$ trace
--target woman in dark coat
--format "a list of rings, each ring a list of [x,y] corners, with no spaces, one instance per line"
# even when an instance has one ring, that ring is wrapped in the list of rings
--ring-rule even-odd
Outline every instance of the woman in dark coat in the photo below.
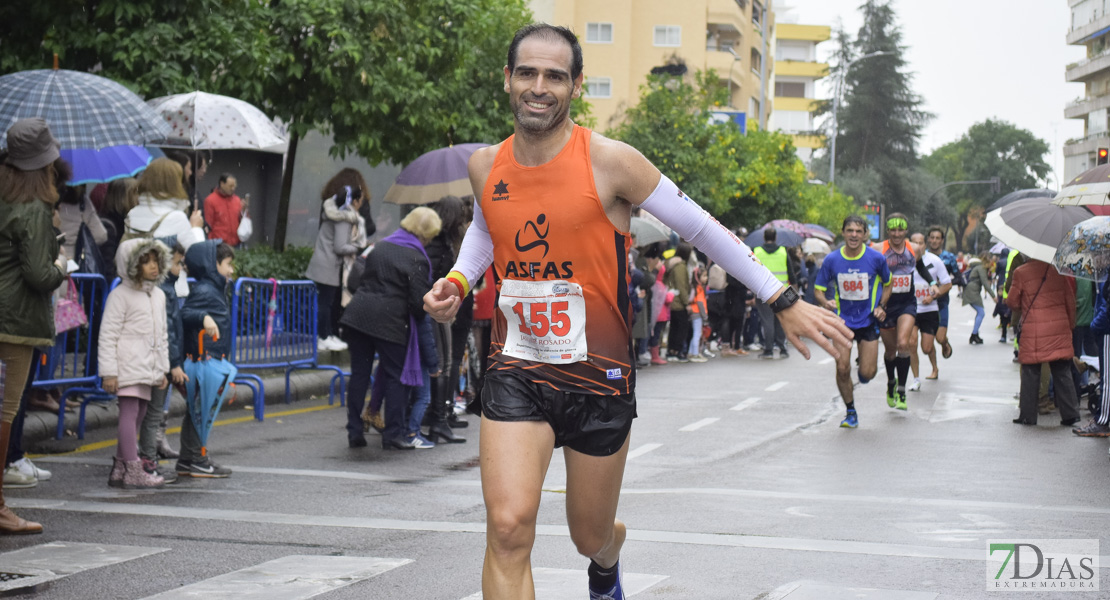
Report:
[[[432,381],[432,398],[426,416],[429,427],[429,440],[460,444],[467,440],[452,433],[452,427],[466,427],[468,422],[455,417],[453,409],[458,386],[462,355],[467,342],[467,336],[473,322],[473,298],[469,294],[451,324],[433,323],[440,364],[445,366],[440,375]],[[441,218],[442,230],[426,247],[432,267],[432,281],[446,277],[455,261],[470,220],[466,205],[459,197],[446,196],[430,206]]]
[[[5,364],[7,381],[0,410],[0,465],[5,465],[12,423],[18,409],[25,383],[31,372],[31,360],[35,346],[53,346],[55,334],[51,296],[66,278],[66,258],[54,233],[53,216],[54,205],[58,198],[53,164],[60,156],[58,146],[44,120],[35,118],[17,121],[7,132],[8,155],[0,166],[0,315],[0,360]],[[42,533],[43,525],[17,517],[5,504],[0,483],[0,535]]]
[[[424,246],[440,232],[440,217],[428,207],[417,207],[402,220],[401,228],[377,244],[367,258],[357,291],[340,319],[351,354],[351,377],[347,389],[347,435],[350,448],[367,446],[363,431],[362,413],[370,381],[375,352],[379,358],[378,375],[385,391],[385,428],[381,435],[383,448],[411,449],[417,446],[406,435],[407,425],[405,416],[408,394],[407,386],[423,385],[415,320],[424,316],[423,297],[431,288],[431,265]]]

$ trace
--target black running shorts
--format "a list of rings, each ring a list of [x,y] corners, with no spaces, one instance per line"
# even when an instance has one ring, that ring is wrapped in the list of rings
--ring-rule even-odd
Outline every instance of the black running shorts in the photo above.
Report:
[[[888,306],[885,314],[885,318],[879,324],[880,329],[889,329],[896,328],[898,319],[902,314],[916,315],[916,301],[911,293],[907,301],[898,301],[893,298],[888,302]]]
[[[524,372],[515,369],[489,370],[483,379],[482,402],[482,415],[494,421],[546,421],[555,432],[555,447],[567,446],[578,452],[593,456],[608,456],[617,452],[627,440],[633,419],[637,416],[635,394],[609,396],[558,391],[545,384],[530,381]]]
[[[916,313],[915,322],[921,333],[935,336],[938,330],[940,324],[939,311],[930,311],[932,312]]]
[[[880,338],[879,326],[874,318],[872,318],[872,322],[868,325],[864,327],[852,329],[854,336],[853,340],[856,342],[866,342],[875,341]]]

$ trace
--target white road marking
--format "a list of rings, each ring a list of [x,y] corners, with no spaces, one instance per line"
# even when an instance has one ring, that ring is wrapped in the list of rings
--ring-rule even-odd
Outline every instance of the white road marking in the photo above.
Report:
[[[656,443],[648,443],[640,446],[628,453],[626,460],[631,460],[644,455],[662,446],[662,444]]]
[[[788,507],[784,512],[791,515],[811,518],[815,518],[815,515],[809,514],[802,511],[801,507]]]
[[[824,365],[832,363],[836,360],[834,358],[830,356],[818,362],[819,365]]]
[[[31,576],[0,582],[0,592],[25,588],[38,585],[87,570],[111,565],[151,555],[169,551],[169,548],[108,545],[59,541],[25,548],[0,554],[0,572],[22,574]]]
[[[768,386],[765,391],[772,392],[778,391],[788,385],[789,382],[781,381]]]
[[[215,600],[231,599],[286,600],[304,600],[381,574],[413,561],[409,559],[343,556],[294,555],[266,562],[148,597],[148,600],[186,600],[200,598]]]
[[[935,600],[939,595],[931,592],[852,587],[841,587],[804,581],[788,583],[775,589],[766,596],[764,600],[803,600],[817,598],[824,600]]]
[[[685,426],[679,429],[680,432],[692,432],[716,422],[721,419],[714,417],[712,418],[706,418]]]
[[[734,406],[729,410],[733,411],[741,411],[746,409],[760,401],[760,397],[752,397],[748,398]]]
[[[546,568],[539,567],[532,570],[535,587],[535,596],[537,600],[579,600],[583,597],[588,585],[588,578],[585,569],[574,570]],[[627,596],[639,593],[666,579],[668,576],[633,573],[623,573],[623,588]],[[484,597],[480,591],[462,600],[480,600]]]
[[[44,510],[169,518],[183,518],[209,523],[220,521],[290,526],[333,527],[355,529],[467,533],[484,536],[487,530],[484,522],[421,521],[318,515],[305,515],[208,508],[180,507],[132,503],[122,504],[99,502],[12,498],[7,501],[10,507]],[[891,557],[930,558],[977,561],[986,560],[981,548],[961,548],[849,541],[652,530],[629,530],[627,539],[672,544],[810,551]],[[1110,514],[1110,508],[1090,506],[1024,505],[1009,503],[919,499],[887,497],[880,499],[884,506],[898,505],[937,506],[977,506],[985,509],[1017,509],[1034,511],[1041,515],[1047,512],[1067,512]],[[842,504],[853,497],[782,492],[748,492],[741,490],[708,490],[713,493],[732,492],[737,496],[752,494],[764,497],[803,497],[810,501],[817,499],[834,499]],[[543,536],[570,537],[567,526],[537,525],[536,533]],[[1100,568],[1110,569],[1110,555],[1100,558]],[[683,489],[653,491],[692,493],[707,490]],[[878,497],[854,497],[865,501],[879,501]],[[166,551],[158,548],[142,550]],[[626,495],[631,490],[621,490]]]

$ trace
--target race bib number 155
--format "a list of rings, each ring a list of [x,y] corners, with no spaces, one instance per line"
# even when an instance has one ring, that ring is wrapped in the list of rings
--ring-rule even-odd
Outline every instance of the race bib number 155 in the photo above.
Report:
[[[507,355],[527,360],[555,364],[573,363],[587,358],[587,348],[585,330],[585,304],[581,285],[562,280],[548,281],[525,281],[506,279],[502,282],[498,306],[506,318],[507,326],[505,346],[502,352]]]

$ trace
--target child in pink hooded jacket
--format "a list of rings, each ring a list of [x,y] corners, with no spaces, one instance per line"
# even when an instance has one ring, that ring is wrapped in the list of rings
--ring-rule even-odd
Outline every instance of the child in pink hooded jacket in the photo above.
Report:
[[[138,455],[137,433],[149,404],[152,387],[162,389],[168,384],[165,375],[170,369],[169,363],[165,295],[158,285],[165,277],[172,258],[170,250],[159,241],[145,237],[122,242],[117,251],[116,264],[121,282],[108,296],[99,334],[99,369],[105,391],[117,394],[119,405],[118,440],[117,450],[108,484],[113,487],[134,488],[162,487],[164,481],[162,477],[144,470]]]

